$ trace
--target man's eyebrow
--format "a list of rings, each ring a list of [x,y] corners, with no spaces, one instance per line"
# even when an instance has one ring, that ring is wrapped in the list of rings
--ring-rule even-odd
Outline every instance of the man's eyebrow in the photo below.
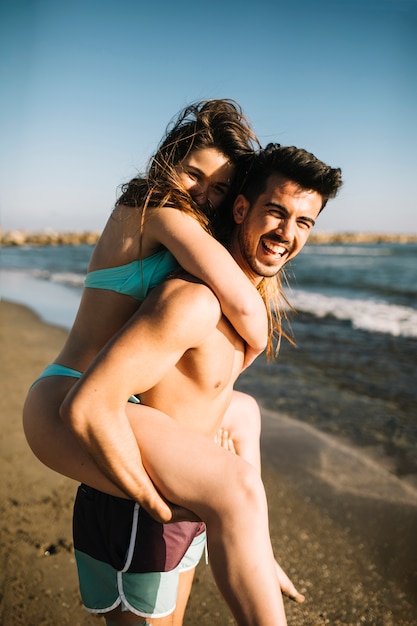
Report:
[[[286,207],[277,202],[271,201],[266,204],[267,207],[271,207],[279,209],[287,215],[289,214],[289,213]],[[315,220],[307,216],[300,216],[298,219],[308,222],[314,227],[316,222],[315,221]]]
[[[298,219],[303,221],[311,223],[312,227],[314,227],[316,222],[315,221],[315,220],[307,216],[300,216]]]
[[[266,206],[269,207],[277,208],[281,210],[286,214],[288,214],[288,211],[286,207],[277,202],[273,201],[270,201],[266,203]]]

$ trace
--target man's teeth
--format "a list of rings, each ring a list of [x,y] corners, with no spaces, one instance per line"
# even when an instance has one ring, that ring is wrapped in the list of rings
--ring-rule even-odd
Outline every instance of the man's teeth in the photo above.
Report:
[[[282,258],[286,252],[286,248],[282,247],[284,246],[274,244],[271,242],[267,244],[263,241],[263,246],[267,252],[277,255],[281,256]]]

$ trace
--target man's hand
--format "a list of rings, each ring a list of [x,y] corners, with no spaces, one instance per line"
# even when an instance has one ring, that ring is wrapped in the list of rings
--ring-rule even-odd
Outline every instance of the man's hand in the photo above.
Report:
[[[175,506],[167,502],[157,491],[147,474],[144,471],[142,488],[135,499],[149,514],[155,520],[160,523],[168,523],[173,522]]]
[[[137,492],[135,500],[145,509],[153,519],[160,523],[173,523],[185,521],[196,522],[201,522],[201,519],[193,512],[185,508],[167,501],[157,490],[142,465],[139,477],[141,481],[140,489]]]
[[[183,507],[174,504],[170,504],[171,509],[172,513],[172,517],[169,523],[184,522],[182,521],[193,522],[200,522],[202,521],[196,514],[189,510]]]

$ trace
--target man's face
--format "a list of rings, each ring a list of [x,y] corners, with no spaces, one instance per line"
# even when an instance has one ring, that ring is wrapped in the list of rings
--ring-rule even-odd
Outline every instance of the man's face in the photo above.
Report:
[[[287,262],[298,254],[306,242],[322,206],[322,196],[316,192],[303,189],[297,184],[279,175],[273,175],[269,177],[265,191],[257,198],[251,207],[243,195],[238,196],[234,205],[234,217],[237,224],[233,246],[233,252],[236,259],[256,285],[264,277],[270,277],[276,274]]]

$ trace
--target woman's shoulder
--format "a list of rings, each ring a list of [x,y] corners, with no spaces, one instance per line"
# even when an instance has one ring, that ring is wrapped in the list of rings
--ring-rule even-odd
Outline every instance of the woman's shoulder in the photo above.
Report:
[[[92,254],[88,270],[89,272],[105,268],[126,265],[131,262],[145,256],[149,256],[156,250],[147,250],[141,237],[141,209],[122,205],[117,205],[110,215]]]

